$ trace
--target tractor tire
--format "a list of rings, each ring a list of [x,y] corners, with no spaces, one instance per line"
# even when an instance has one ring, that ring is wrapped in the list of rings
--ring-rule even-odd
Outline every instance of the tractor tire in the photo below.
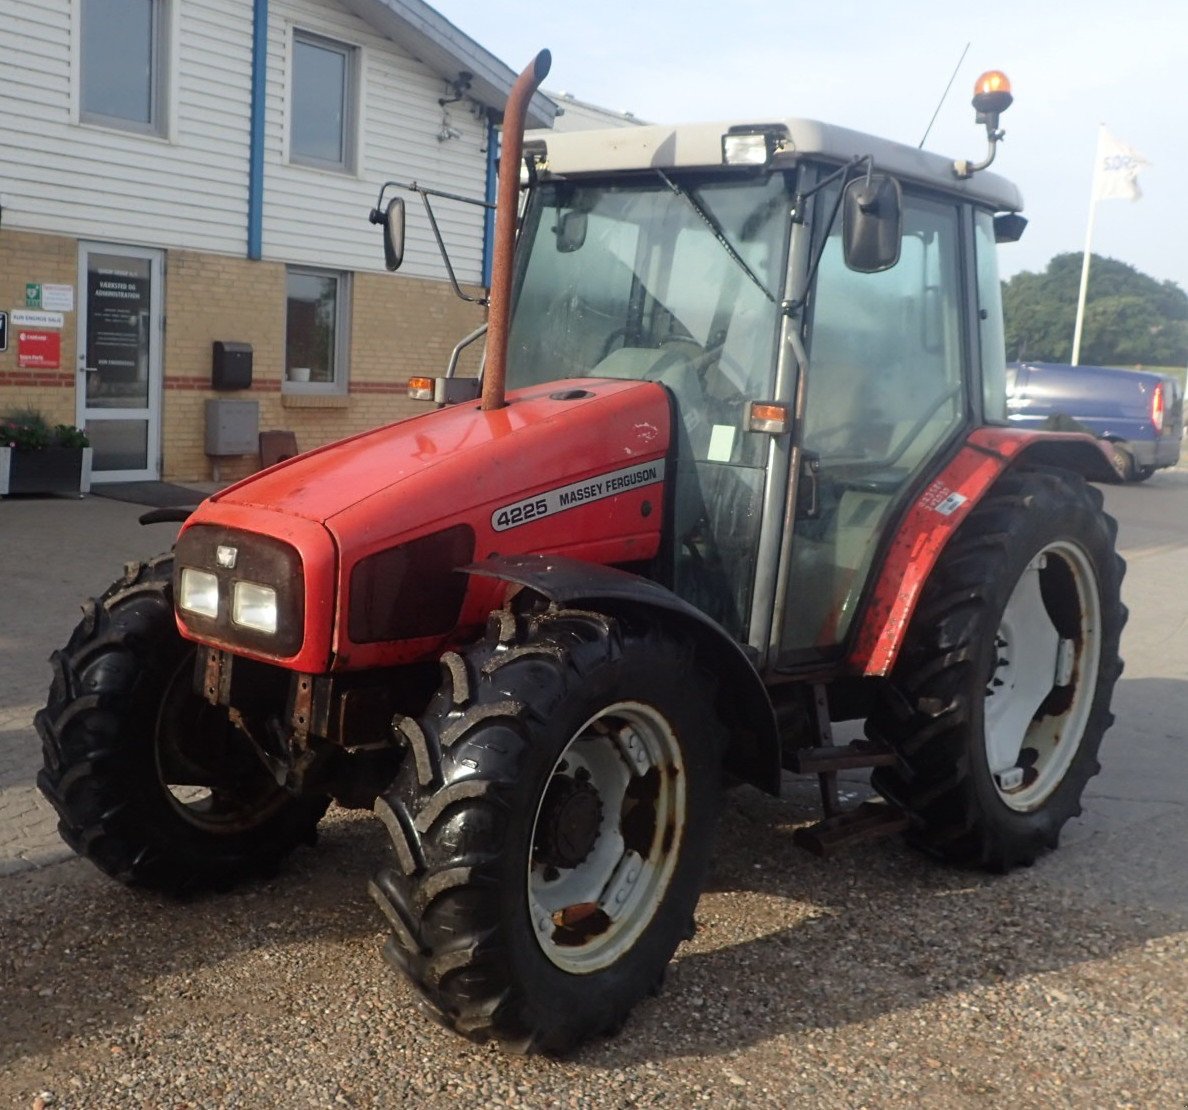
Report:
[[[1122,666],[1117,649],[1127,614],[1119,595],[1125,565],[1115,550],[1116,522],[1102,511],[1102,494],[1074,473],[1038,469],[1007,474],[970,514],[943,552],[924,588],[891,678],[907,702],[878,708],[867,723],[869,736],[885,739],[901,756],[901,765],[878,768],[871,777],[876,790],[915,819],[908,838],[919,847],[952,863],[1000,872],[1032,863],[1043,850],[1056,848],[1063,824],[1081,812],[1080,799],[1088,780],[1099,771],[1098,753],[1104,732],[1113,721],[1109,702]]]
[[[113,877],[128,884],[180,895],[205,888],[226,889],[242,880],[274,873],[281,859],[299,845],[314,843],[317,824],[329,804],[325,797],[294,797],[278,785],[222,709],[211,706],[193,690],[194,647],[179,636],[173,614],[171,555],[129,565],[126,576],[84,607],[84,616],[65,647],[51,656],[54,674],[46,706],[35,715],[45,759],[37,784],[59,814],[59,832],[69,847]]]
[[[473,1041],[498,1040],[514,1051],[564,1053],[592,1036],[616,1032],[640,997],[657,991],[677,944],[693,935],[693,915],[709,860],[720,799],[724,731],[713,707],[714,679],[697,667],[692,648],[651,627],[597,613],[553,609],[532,615],[492,614],[485,639],[467,650],[443,657],[443,684],[421,720],[399,719],[393,724],[408,750],[399,777],[374,808],[391,835],[395,862],[379,872],[369,888],[393,929],[384,954],[416,986],[431,1017]]]

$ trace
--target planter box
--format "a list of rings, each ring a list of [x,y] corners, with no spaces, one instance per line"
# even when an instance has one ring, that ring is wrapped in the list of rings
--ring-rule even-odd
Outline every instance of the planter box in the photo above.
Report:
[[[53,447],[37,450],[20,450],[10,447],[0,447],[0,496],[12,494],[64,494],[78,496],[90,492],[92,448]]]

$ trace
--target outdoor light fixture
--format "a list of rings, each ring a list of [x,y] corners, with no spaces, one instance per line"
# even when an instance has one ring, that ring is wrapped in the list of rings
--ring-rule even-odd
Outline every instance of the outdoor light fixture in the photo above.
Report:
[[[184,610],[213,619],[218,617],[218,580],[214,574],[187,566],[181,573],[178,605]]]
[[[997,144],[1006,134],[999,126],[999,117],[1013,102],[1010,81],[1002,71],[992,70],[981,74],[974,85],[974,93],[971,103],[976,112],[975,122],[985,125],[988,142],[988,153],[984,160],[975,164],[965,160],[958,160],[953,163],[953,171],[958,178],[965,179],[988,167],[995,158]]]
[[[743,125],[731,127],[722,137],[722,160],[724,165],[747,166],[767,166],[777,152],[782,149],[787,136],[786,129],[781,125]]]
[[[232,598],[232,619],[235,624],[269,634],[276,633],[278,626],[278,612],[277,593],[274,588],[244,581],[234,582]]]

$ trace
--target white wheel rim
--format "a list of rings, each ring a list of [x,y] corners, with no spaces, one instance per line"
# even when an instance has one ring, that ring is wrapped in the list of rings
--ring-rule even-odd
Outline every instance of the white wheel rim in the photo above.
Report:
[[[581,727],[558,758],[536,809],[527,872],[528,905],[535,935],[544,954],[557,967],[571,974],[587,974],[607,967],[632,948],[653,919],[665,895],[681,849],[686,818],[687,794],[681,751],[669,722],[655,709],[639,702],[619,702],[599,712]],[[569,795],[572,807],[588,816],[596,794],[598,820],[572,839],[565,834],[582,820],[566,820],[567,808],[556,799]],[[556,857],[564,847],[582,859],[566,867]]]
[[[988,765],[999,796],[1007,806],[1023,813],[1042,805],[1062,782],[1080,746],[1096,690],[1101,648],[1101,615],[1096,576],[1085,551],[1069,541],[1058,541],[1043,548],[1025,568],[1002,613],[984,705],[984,738]]]

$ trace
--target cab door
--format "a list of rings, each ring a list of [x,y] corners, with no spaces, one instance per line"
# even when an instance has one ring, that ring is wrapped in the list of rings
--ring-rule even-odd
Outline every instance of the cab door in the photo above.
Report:
[[[962,259],[962,211],[958,204],[904,190],[902,255],[895,267],[877,274],[854,273],[843,262],[839,219],[826,243],[810,302],[806,399],[798,434],[804,456],[779,657],[782,664],[834,655],[843,644],[876,559],[879,544],[917,480],[967,422],[969,362]],[[824,209],[830,211],[833,200],[826,195]]]

